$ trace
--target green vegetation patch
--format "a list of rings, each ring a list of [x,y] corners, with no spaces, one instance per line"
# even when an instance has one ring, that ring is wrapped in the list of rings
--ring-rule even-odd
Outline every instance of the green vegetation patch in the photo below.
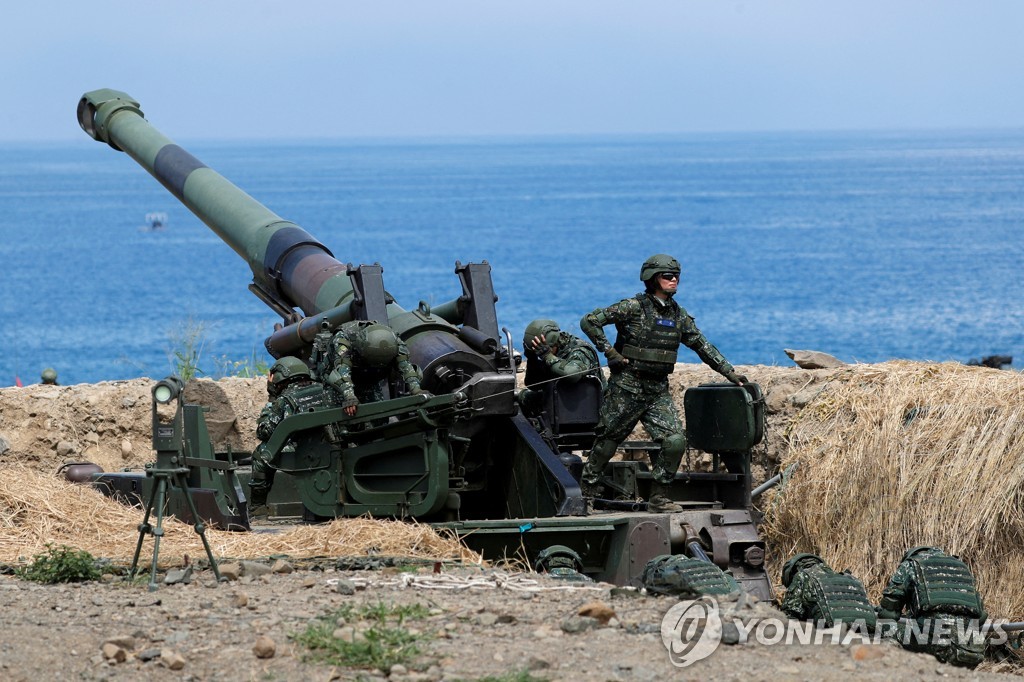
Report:
[[[101,576],[101,571],[97,568],[95,559],[89,552],[72,548],[65,545],[56,548],[51,544],[47,544],[47,553],[35,555],[31,564],[16,571],[17,576],[26,580],[48,584],[79,582],[98,580]]]
[[[408,605],[394,605],[378,602],[377,604],[358,607],[345,606],[319,618],[302,632],[292,636],[295,642],[309,649],[312,660],[343,667],[387,670],[394,664],[407,664],[420,652],[416,643],[426,638],[424,634],[411,632],[404,627],[406,621],[424,619],[428,614],[428,609],[420,604]]]

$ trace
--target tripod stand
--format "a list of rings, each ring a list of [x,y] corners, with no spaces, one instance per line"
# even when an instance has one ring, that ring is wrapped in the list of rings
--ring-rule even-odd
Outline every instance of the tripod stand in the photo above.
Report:
[[[147,476],[152,477],[154,482],[143,521],[138,527],[139,536],[128,580],[134,579],[144,539],[147,534],[154,536],[154,545],[149,586],[149,591],[154,591],[158,588],[155,580],[157,571],[160,541],[164,534],[162,523],[165,503],[169,486],[178,487],[182,492],[193,518],[195,531],[201,538],[211,567],[217,580],[221,579],[218,566],[205,535],[205,525],[200,517],[188,486],[187,477],[190,470],[186,467],[173,467],[173,461],[177,457],[171,457],[170,467],[161,467],[163,456],[177,453],[158,453],[157,464],[147,466]],[[155,509],[156,523],[155,527],[148,522]]]
[[[128,580],[135,579],[144,538],[148,534],[154,536],[154,545],[149,586],[151,592],[157,589],[156,579],[160,541],[164,534],[162,522],[169,487],[175,487],[181,490],[191,513],[195,531],[201,538],[212,569],[219,583],[221,578],[218,566],[205,535],[205,525],[198,511],[189,488],[187,477],[190,471],[186,464],[186,448],[182,439],[183,423],[181,399],[185,384],[177,376],[170,376],[154,385],[152,407],[153,447],[157,454],[156,463],[147,465],[146,473],[153,483],[143,522],[138,526],[139,536]],[[158,412],[158,405],[166,405],[172,402],[176,402],[173,417],[168,421],[162,420]],[[155,527],[148,522],[155,509],[156,515]]]

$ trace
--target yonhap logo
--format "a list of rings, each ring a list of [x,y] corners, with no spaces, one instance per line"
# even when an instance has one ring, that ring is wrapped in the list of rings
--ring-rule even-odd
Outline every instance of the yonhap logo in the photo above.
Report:
[[[722,625],[717,602],[708,596],[701,599],[681,602],[671,607],[662,620],[661,629],[662,641],[668,651],[671,663],[678,667],[686,667],[709,656],[718,648],[722,638]]]

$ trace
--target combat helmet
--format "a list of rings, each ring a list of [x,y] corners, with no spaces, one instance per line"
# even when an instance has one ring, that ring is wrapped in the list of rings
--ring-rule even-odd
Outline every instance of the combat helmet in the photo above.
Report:
[[[910,549],[905,553],[901,560],[902,561],[909,559],[919,553],[926,551],[931,551],[943,553],[943,549],[931,546],[918,546]]]
[[[365,327],[359,337],[353,340],[353,345],[359,356],[371,366],[379,368],[385,367],[393,361],[398,353],[398,340],[391,328],[375,322]]]
[[[679,261],[667,254],[655,254],[647,259],[642,265],[640,273],[640,280],[646,283],[659,273],[664,272],[669,272],[679,275],[681,271]]]
[[[537,556],[534,567],[536,572],[550,572],[554,569],[563,569],[567,568],[582,573],[583,569],[582,560],[577,552],[566,546],[562,545],[552,545],[540,552]]]
[[[523,349],[527,351],[531,350],[534,337],[540,336],[544,339],[544,343],[549,346],[555,346],[559,345],[561,331],[556,321],[548,319],[536,319],[529,323],[525,329],[523,341]]]
[[[42,371],[41,376],[41,380],[43,384],[56,384],[58,375],[56,371],[52,368],[48,367]]]
[[[310,379],[310,372],[308,366],[299,358],[291,356],[281,357],[271,368],[268,378],[268,384],[273,387],[275,391],[279,392],[286,386],[292,382],[301,379]]]
[[[782,573],[782,581],[784,586],[788,588],[792,581],[797,571],[817,564],[825,564],[825,561],[818,555],[811,553],[799,553],[793,557],[784,565]]]

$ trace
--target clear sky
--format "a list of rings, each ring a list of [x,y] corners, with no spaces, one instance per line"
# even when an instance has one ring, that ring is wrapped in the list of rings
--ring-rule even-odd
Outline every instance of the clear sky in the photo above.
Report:
[[[800,130],[1024,127],[1024,3],[1019,0],[515,0],[290,0],[76,0],[6,3],[0,21],[0,80],[6,94],[0,114],[0,141],[85,139],[73,117],[79,95],[104,86],[125,91],[138,99],[151,122],[175,139]]]

